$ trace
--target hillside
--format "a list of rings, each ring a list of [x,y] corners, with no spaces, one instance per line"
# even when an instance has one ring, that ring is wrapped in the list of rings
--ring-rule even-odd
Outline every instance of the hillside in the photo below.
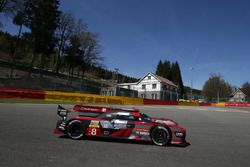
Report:
[[[40,78],[39,73],[39,69],[35,68],[35,67],[30,69],[27,65],[19,63],[14,64],[14,73],[13,77],[9,77],[10,71],[11,63],[5,62],[7,61],[0,60],[0,87],[18,88],[23,89],[49,90],[53,91],[80,92],[86,93],[99,94],[101,88],[103,87],[110,86],[114,85],[116,81],[111,78],[115,78],[114,74],[110,71],[102,69],[104,75],[106,72],[106,77],[101,78],[97,76],[94,68],[90,71],[86,72],[84,79],[81,79],[78,73],[74,73],[74,75],[69,77],[66,73],[60,73],[58,74],[49,69],[43,71],[43,76],[44,77]],[[124,77],[124,75],[119,74],[120,78]],[[127,76],[128,80],[131,78]]]

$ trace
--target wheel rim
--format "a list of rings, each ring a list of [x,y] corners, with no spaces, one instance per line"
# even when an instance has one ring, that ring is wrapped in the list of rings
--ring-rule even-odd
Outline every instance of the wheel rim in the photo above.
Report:
[[[80,136],[82,134],[81,127],[77,125],[73,126],[71,129],[71,133],[70,131],[71,136],[76,137]]]
[[[159,145],[163,145],[167,143],[168,141],[168,137],[169,137],[167,132],[163,129],[157,129],[159,128],[155,129],[154,130],[154,131],[152,135],[152,138],[155,144]]]

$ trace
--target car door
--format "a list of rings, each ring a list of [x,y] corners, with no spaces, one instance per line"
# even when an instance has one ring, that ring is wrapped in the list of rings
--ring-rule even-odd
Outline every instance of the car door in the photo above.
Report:
[[[113,125],[115,129],[130,129],[134,128],[134,116],[129,112],[117,112],[115,118],[111,120],[111,122]]]
[[[105,119],[102,121],[100,123],[103,130],[103,135],[106,136],[117,137],[121,138],[127,130],[134,128],[135,124],[134,123],[134,117],[128,112],[120,112],[114,111],[110,113],[106,113],[104,116]]]

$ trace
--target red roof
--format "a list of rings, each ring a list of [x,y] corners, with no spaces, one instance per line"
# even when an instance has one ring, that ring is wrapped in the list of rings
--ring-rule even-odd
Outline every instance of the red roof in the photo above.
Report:
[[[154,74],[160,81],[169,85],[171,85],[177,87],[179,86],[176,85],[171,81],[165,78]]]

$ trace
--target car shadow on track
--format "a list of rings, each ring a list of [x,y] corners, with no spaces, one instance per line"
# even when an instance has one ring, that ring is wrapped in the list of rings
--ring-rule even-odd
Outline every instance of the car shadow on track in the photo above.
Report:
[[[97,141],[112,143],[118,143],[135,144],[150,145],[154,145],[149,141],[132,140],[124,139],[116,139],[112,138],[98,137],[91,137],[87,136],[89,137],[85,137],[82,139],[79,140]],[[186,142],[182,144],[173,144],[166,146],[169,147],[178,147],[183,148],[191,145],[190,143]],[[66,139],[73,140],[66,135],[62,135],[64,136],[59,136],[58,138],[62,139]]]

